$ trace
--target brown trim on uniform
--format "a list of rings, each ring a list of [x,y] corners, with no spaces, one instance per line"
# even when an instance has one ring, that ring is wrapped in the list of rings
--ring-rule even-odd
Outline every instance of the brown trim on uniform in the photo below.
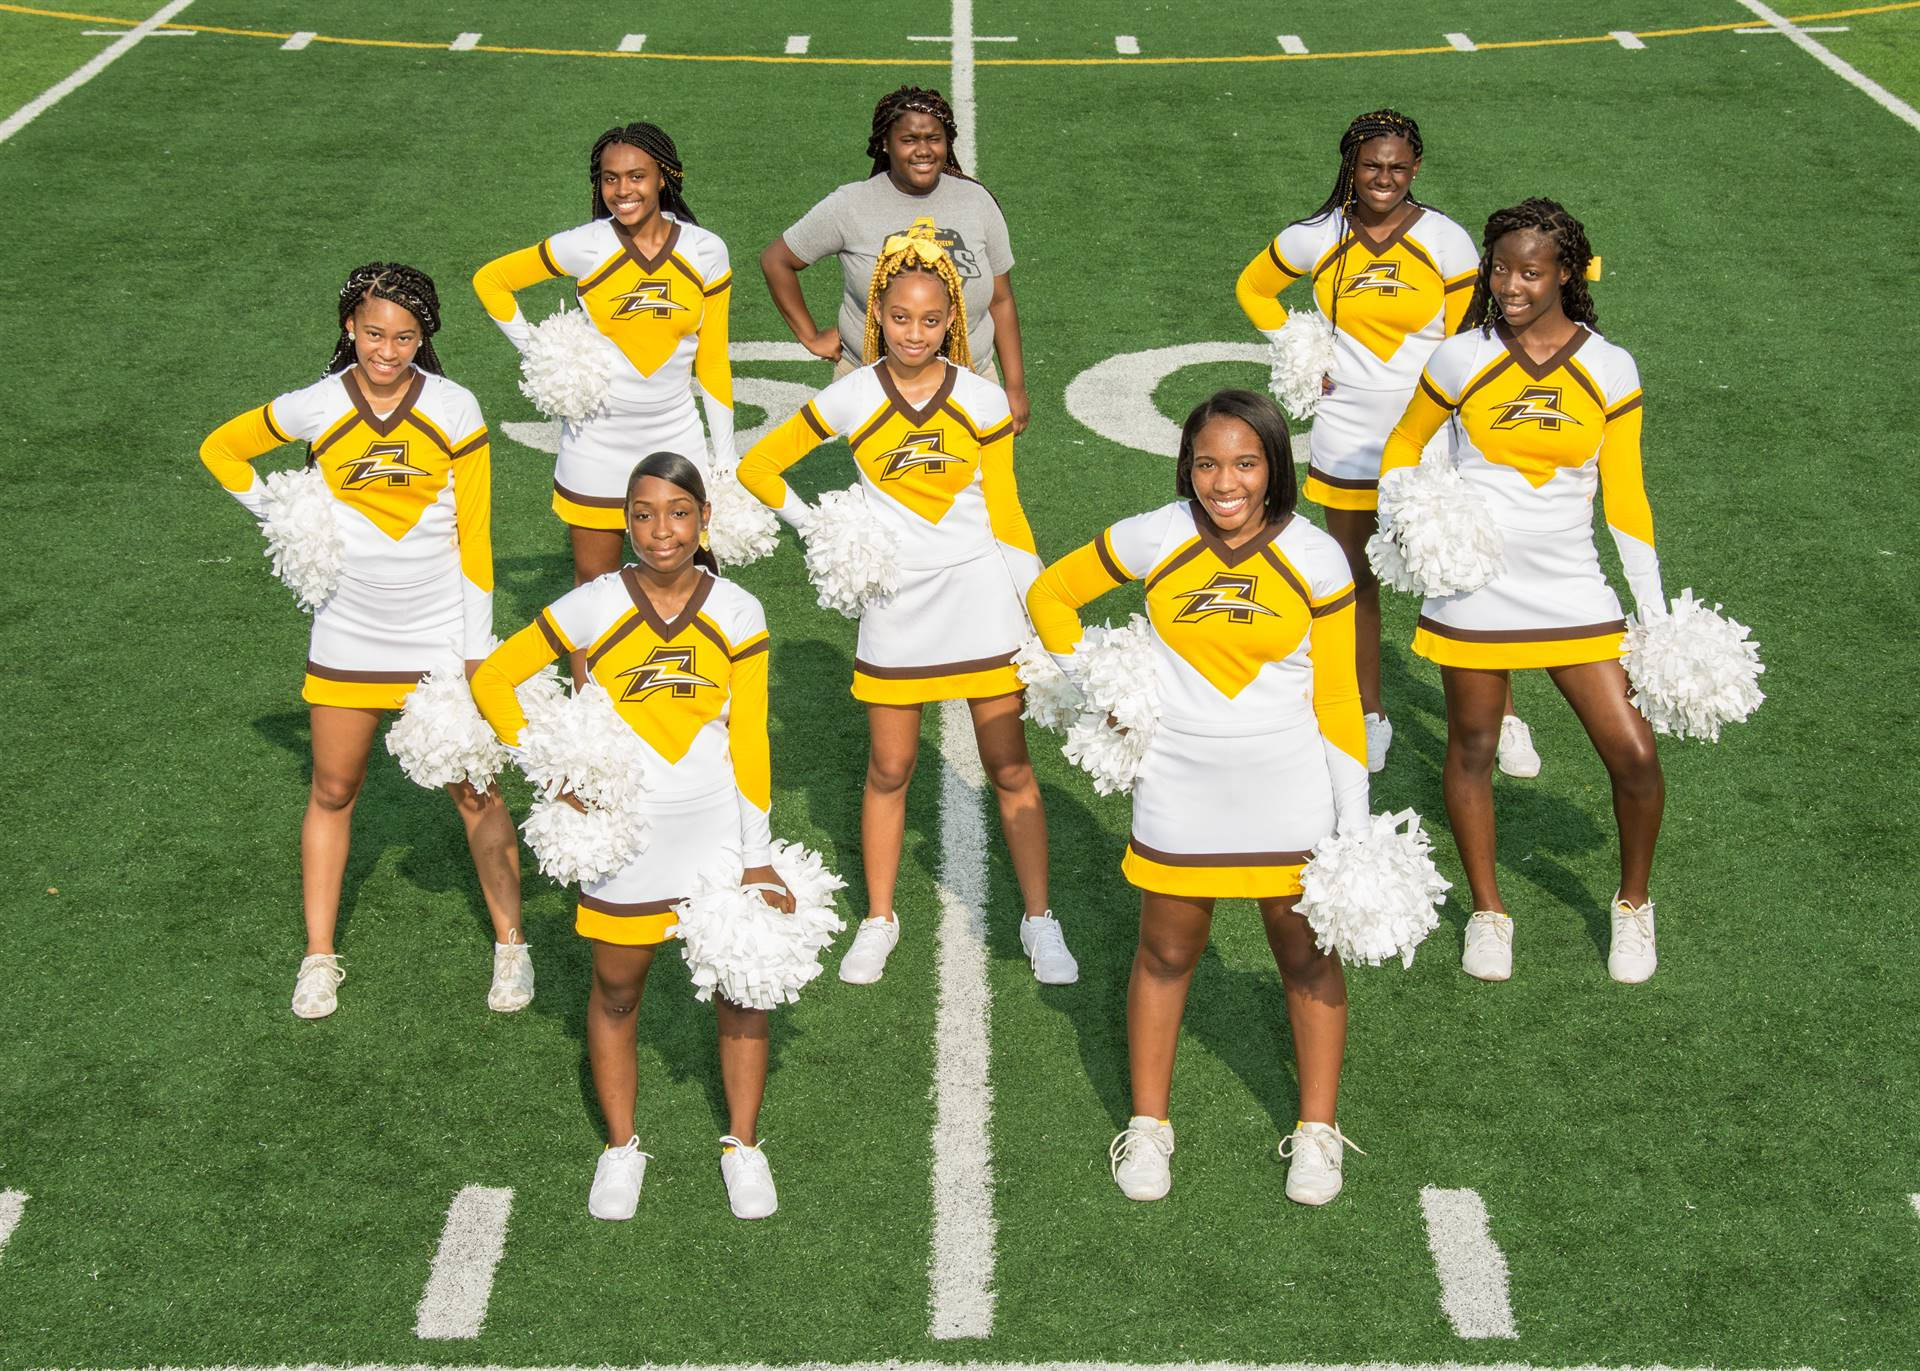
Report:
[[[730,270],[718,283],[710,287],[702,286],[702,296],[711,297],[730,289],[732,282],[732,274]]]
[[[942,404],[941,410],[961,426],[966,433],[978,443],[984,443],[982,436],[972,421],[950,401]]]
[[[1165,578],[1202,554],[1206,549],[1206,543],[1197,540],[1185,544],[1183,548],[1162,564],[1158,570],[1151,573],[1145,584],[1145,590],[1150,593]]]
[[[1376,242],[1362,232],[1358,225],[1349,221],[1345,236],[1314,271],[1315,282],[1336,264],[1355,244],[1365,248],[1370,256],[1376,259],[1382,257],[1403,240],[1411,228],[1424,214],[1424,208],[1416,207],[1413,214],[1383,240]],[[1431,259],[1427,258],[1428,265],[1433,266]]]
[[[543,239],[537,246],[537,251],[542,263],[552,276],[557,278],[566,275],[554,260],[548,248],[547,240]]]
[[[1199,536],[1208,549],[1226,566],[1233,567],[1259,554],[1292,520],[1292,512],[1283,518],[1269,523],[1249,541],[1236,548],[1227,544],[1198,500],[1189,501],[1190,511]]]
[[[667,899],[633,903],[618,903],[598,898],[582,892],[578,898],[578,905],[593,912],[613,917],[643,917],[670,912],[682,899]]]
[[[271,412],[271,403],[261,406],[261,413],[263,421],[272,435],[282,443],[290,443],[295,441],[283,432],[274,421]]]
[[[384,684],[397,683],[416,683],[429,674],[427,670],[405,671],[362,671],[328,667],[321,665],[309,658],[305,665],[306,674],[325,680],[349,683]]]
[[[569,650],[548,615],[547,611],[543,609],[536,617],[534,622],[540,629],[544,638],[557,656],[568,655]]]
[[[808,426],[822,442],[830,441],[834,435],[826,429],[822,421],[818,416],[811,400],[801,407],[800,412]]]
[[[984,435],[976,435],[979,444],[983,447],[999,441],[1004,437],[1012,436],[1013,430],[1013,424],[1010,417],[1000,425]]]
[[[1297,575],[1276,550],[1269,544],[1260,549],[1262,557],[1296,594],[1308,608],[1311,614],[1311,598],[1310,593]]]
[[[1336,477],[1314,466],[1310,463],[1308,469],[1309,478],[1317,480],[1326,485],[1334,488],[1361,491],[1377,490],[1379,483],[1378,479]]]
[[[1450,401],[1434,386],[1423,371],[1418,387],[1425,392],[1437,405],[1450,412],[1456,409],[1456,405]]]
[[[414,428],[426,435],[431,442],[450,458],[454,455],[450,443],[434,424],[423,415],[415,415],[414,420]]]
[[[856,672],[879,680],[908,680],[977,673],[1010,665],[1016,653],[1009,652],[985,658],[915,667],[886,667],[874,665],[856,657],[854,663]]]
[[[578,281],[576,287],[576,295],[583,298],[594,289],[607,280],[614,272],[627,263],[629,259],[625,253],[617,253],[587,277]]]
[[[857,452],[859,448],[893,417],[896,411],[890,401],[877,409],[862,428],[848,436],[849,447]]]
[[[451,452],[450,456],[456,459],[467,455],[489,444],[489,436],[483,428],[472,440],[457,450]]]
[[[685,259],[674,253],[669,259],[668,265],[680,271],[701,295],[705,295],[705,282]]]
[[[1534,381],[1543,380],[1573,357],[1592,335],[1584,326],[1577,326],[1572,337],[1545,362],[1536,364],[1516,342],[1510,331],[1503,325],[1496,325],[1495,333],[1517,365]]]
[[[692,623],[693,628],[705,636],[726,656],[731,659],[730,647],[720,630],[704,617],[696,617]]]
[[[620,578],[642,619],[649,625],[664,642],[670,642],[695,621],[698,612],[710,594],[715,581],[711,573],[704,575],[675,619],[670,622],[663,619],[640,584],[637,566],[628,565],[621,569]]]
[[[893,409],[916,427],[926,425],[946,403],[954,388],[959,369],[948,359],[946,372],[938,388],[924,405],[917,409],[910,405],[899,390],[886,366],[878,364],[875,369],[877,378]]]
[[[1267,247],[1267,252],[1277,269],[1294,281],[1299,279],[1300,274],[1291,268],[1278,254],[1275,240],[1269,240]]]
[[[556,477],[553,486],[555,493],[570,502],[584,507],[595,508],[624,509],[626,502],[624,496],[591,496],[575,492],[561,485]]]
[[[1356,602],[1356,592],[1350,587],[1347,591],[1332,601],[1316,606],[1309,604],[1310,615],[1317,618],[1337,612]]]
[[[1453,408],[1457,410],[1463,407],[1467,399],[1481,388],[1491,383],[1514,365],[1514,358],[1509,354],[1499,358],[1468,385]]]
[[[383,418],[375,415],[351,368],[342,373],[342,383],[360,418],[374,433],[382,437],[390,435],[408,418],[425,386],[426,373],[416,369],[413,381],[392,411]]]
[[[1179,854],[1166,852],[1146,846],[1135,836],[1129,835],[1128,847],[1140,857],[1161,865],[1186,867],[1207,868],[1304,865],[1311,857],[1312,851],[1285,852]]]
[[[1127,584],[1132,578],[1127,576],[1108,547],[1108,530],[1102,530],[1093,541],[1096,554],[1104,570],[1110,575],[1117,585]]]
[[[1632,399],[1622,405],[1617,409],[1606,413],[1605,418],[1610,422],[1642,406],[1644,398],[1642,394],[1636,394]]]
[[[1456,641],[1482,643],[1520,643],[1566,641],[1599,636],[1626,631],[1625,619],[1575,626],[1504,630],[1474,630],[1458,628],[1437,622],[1424,614],[1418,617],[1417,626],[1437,636]]]
[[[1427,252],[1417,242],[1407,241],[1402,244],[1407,253],[1432,270],[1437,277],[1440,273],[1438,266]]]
[[[323,434],[310,448],[310,457],[316,460],[329,450],[332,446],[361,425],[362,420],[360,415],[356,410],[340,422],[329,432]]]
[[[672,257],[680,238],[683,225],[677,220],[673,221],[666,239],[658,253],[652,258],[645,257],[637,248],[629,231],[615,219],[611,224],[625,256],[649,275],[656,275]]]
[[[1595,383],[1582,367],[1568,365],[1565,369],[1567,373],[1604,413],[1606,404]]]
[[[770,651],[770,637],[763,636],[731,657],[730,661],[737,662]]]
[[[1477,273],[1468,273],[1443,286],[1443,294],[1449,294],[1462,289],[1471,289],[1477,281]]]
[[[616,646],[638,629],[646,621],[637,613],[621,620],[612,632],[607,635],[586,657],[585,664],[588,673],[592,673],[601,659]]]

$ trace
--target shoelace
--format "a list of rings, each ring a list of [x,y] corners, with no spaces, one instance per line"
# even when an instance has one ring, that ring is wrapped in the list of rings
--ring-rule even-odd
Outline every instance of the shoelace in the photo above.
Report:
[[[1470,922],[1470,926],[1489,929],[1502,941],[1510,944],[1513,936],[1513,921],[1509,917],[1484,911],[1475,913]],[[1484,912],[1492,915],[1489,917],[1481,917]]]
[[[338,954],[314,954],[311,958],[303,960],[303,966],[297,978],[298,982],[302,986],[317,973],[330,977],[336,987],[344,981],[347,972],[339,964]]]
[[[1629,955],[1642,955],[1650,949],[1654,939],[1652,924],[1653,904],[1651,900],[1637,908],[1628,905],[1622,900],[1616,900],[1613,909],[1614,924],[1617,936],[1623,945],[1617,949]]]
[[[1110,1147],[1110,1171],[1116,1178],[1119,1167],[1132,1157],[1135,1149],[1143,1145],[1151,1147],[1165,1157],[1170,1155],[1172,1147],[1158,1128],[1151,1131],[1130,1126],[1112,1140]]]
[[[1067,954],[1063,930],[1057,919],[1050,916],[1040,919],[1027,921],[1032,928],[1033,949],[1031,954],[1036,957],[1047,954]]]
[[[853,950],[858,948],[862,942],[870,943],[878,939],[888,939],[890,929],[898,926],[892,921],[881,919],[868,919],[861,922],[856,931]]]
[[[770,1180],[770,1166],[762,1150],[768,1140],[763,1138],[758,1144],[748,1145],[736,1137],[729,1135],[719,1139],[723,1147],[732,1146],[735,1150],[734,1155],[760,1175]]]
[[[1363,1156],[1369,1155],[1344,1135],[1335,1124],[1310,1132],[1303,1128],[1296,1130],[1281,1140],[1278,1148],[1280,1157],[1289,1158],[1297,1153],[1301,1141],[1312,1141],[1319,1150],[1323,1164],[1330,1169],[1338,1169],[1340,1162],[1339,1154],[1333,1151],[1330,1144],[1337,1142]]]
[[[630,1137],[628,1142],[616,1148],[606,1149],[605,1155],[636,1157],[643,1160],[652,1161],[652,1155],[640,1150],[637,1135]]]

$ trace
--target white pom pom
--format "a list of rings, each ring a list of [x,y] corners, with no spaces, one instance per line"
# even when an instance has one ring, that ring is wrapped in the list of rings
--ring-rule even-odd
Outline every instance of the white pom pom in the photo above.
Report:
[[[647,822],[643,816],[622,809],[590,807],[583,812],[560,799],[538,798],[520,829],[543,874],[560,884],[590,884],[607,879],[625,867],[644,851]]]
[[[1092,777],[1098,794],[1131,791],[1157,728],[1159,712],[1157,673],[1149,625],[1143,616],[1135,614],[1124,628],[1090,627],[1072,656],[1072,682],[1084,698],[1078,716],[1069,724],[1063,754]]]
[[[844,927],[831,898],[846,883],[827,868],[819,855],[799,845],[775,841],[770,862],[795,899],[796,911],[790,916],[766,903],[757,888],[735,885],[707,886],[677,907],[678,932],[698,1001],[710,1000],[716,991],[735,1005],[766,1011],[797,999],[799,991],[821,973],[820,953]]]
[[[1086,708],[1081,694],[1035,637],[1029,637],[1015,654],[1013,664],[1026,688],[1022,718],[1033,719],[1041,728],[1064,733]]]
[[[835,610],[849,618],[858,618],[865,609],[886,603],[899,588],[896,541],[868,506],[864,491],[859,486],[823,494],[812,510],[804,529],[805,561],[821,607]]]
[[[554,419],[578,423],[598,417],[606,407],[615,365],[614,345],[597,329],[584,311],[563,309],[532,328],[530,340],[522,354],[520,390],[541,412]]]
[[[437,666],[408,696],[386,739],[386,747],[412,782],[432,790],[464,781],[484,792],[505,764],[506,753],[475,704],[462,662],[457,659]]]
[[[1335,360],[1334,330],[1326,317],[1313,310],[1295,310],[1279,330],[1270,333],[1270,389],[1276,400],[1295,420],[1312,417],[1323,396],[1323,384]]]
[[[1437,910],[1450,886],[1430,860],[1430,840],[1412,809],[1395,814],[1373,815],[1359,831],[1332,835],[1317,845],[1301,876],[1303,891],[1296,911],[1307,919],[1321,950],[1337,954],[1343,962],[1378,966],[1397,955],[1404,967],[1411,966],[1416,948],[1439,923]]]
[[[1503,540],[1485,499],[1467,483],[1448,459],[1434,453],[1414,466],[1387,472],[1379,484],[1378,531],[1367,543],[1368,558],[1380,580],[1396,589],[1435,597],[1476,590],[1490,582],[1505,569]]]
[[[1630,619],[1622,650],[1631,687],[1630,699],[1658,733],[1717,741],[1722,725],[1746,720],[1765,698],[1756,681],[1764,669],[1748,627],[1718,613],[1719,604],[1710,608],[1688,588],[1672,601],[1671,612],[1655,612]]]
[[[745,490],[738,480],[735,467],[716,468],[707,481],[711,510],[708,534],[710,547],[723,569],[750,564],[772,553],[777,545],[779,521],[775,513]]]
[[[1103,714],[1087,713],[1078,717],[1068,729],[1062,753],[1092,778],[1096,792],[1103,795],[1119,792],[1130,792],[1137,778],[1155,731],[1151,726],[1122,730],[1114,728]]]
[[[311,614],[324,606],[336,590],[345,558],[344,542],[336,522],[336,500],[317,465],[293,471],[273,472],[264,478],[262,527],[273,574],[293,591],[301,608]]]

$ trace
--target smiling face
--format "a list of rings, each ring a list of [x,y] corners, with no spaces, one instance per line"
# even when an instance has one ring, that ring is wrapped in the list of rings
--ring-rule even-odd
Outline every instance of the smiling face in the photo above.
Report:
[[[356,306],[351,317],[350,334],[357,364],[373,390],[384,390],[398,384],[407,373],[424,340],[424,333],[418,318],[396,302],[369,295]]]
[[[1191,478],[1195,496],[1222,535],[1228,537],[1264,526],[1265,500],[1269,478],[1269,462],[1257,432],[1243,420],[1220,413],[1206,422],[1194,439]]]
[[[887,134],[884,145],[889,165],[889,174],[897,186],[911,194],[924,194],[934,189],[945,167],[948,155],[948,137],[944,125],[933,115],[908,111],[896,120]]]
[[[1398,135],[1384,135],[1365,140],[1357,151],[1354,173],[1355,202],[1377,218],[1383,218],[1398,208],[1407,198],[1412,180],[1421,163],[1407,139]]]
[[[914,372],[935,360],[951,326],[954,311],[945,285],[940,277],[929,271],[907,270],[896,276],[887,286],[880,300],[880,324],[889,358],[899,369]]]
[[[617,222],[631,229],[658,211],[663,174],[657,161],[646,152],[629,144],[614,143],[606,147],[601,156],[599,186],[602,202]]]
[[[1563,313],[1561,288],[1571,279],[1569,270],[1559,262],[1555,241],[1548,235],[1533,229],[1521,229],[1505,234],[1492,246],[1489,289],[1505,323],[1517,330]]]
[[[689,491],[658,476],[644,476],[633,485],[626,507],[628,533],[637,555],[650,572],[669,577],[687,568],[699,547],[700,536],[710,509],[697,501]]]

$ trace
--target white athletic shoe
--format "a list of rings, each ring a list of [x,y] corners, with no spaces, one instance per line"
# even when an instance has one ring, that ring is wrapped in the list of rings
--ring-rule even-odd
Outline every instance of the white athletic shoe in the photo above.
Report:
[[[1393,733],[1392,724],[1383,714],[1367,713],[1363,717],[1367,755],[1367,770],[1371,773],[1378,773],[1384,768]]]
[[[1317,1206],[1326,1204],[1339,1194],[1343,1185],[1343,1154],[1345,1146],[1353,1146],[1357,1153],[1365,1155],[1364,1151],[1345,1138],[1336,1125],[1313,1122],[1301,1124],[1279,1143],[1279,1155],[1291,1159],[1284,1193],[1290,1200],[1304,1205]]]
[[[1114,1180],[1129,1200],[1152,1201],[1166,1197],[1170,1188],[1170,1155],[1174,1148],[1174,1134],[1170,1124],[1147,1116],[1134,1116],[1110,1145],[1110,1167]]]
[[[1038,982],[1047,985],[1068,985],[1078,981],[1078,964],[1065,944],[1063,928],[1049,910],[1044,916],[1022,918],[1020,925],[1020,940]]]
[[[1607,970],[1614,981],[1626,984],[1639,984],[1651,978],[1657,967],[1655,940],[1654,905],[1651,900],[1636,908],[1616,896],[1611,907],[1611,936]]]
[[[875,916],[863,920],[857,927],[854,939],[840,965],[839,980],[852,984],[868,984],[876,982],[881,978],[888,958],[899,940],[900,933],[898,917],[891,919]]]
[[[1541,769],[1541,759],[1533,743],[1529,726],[1518,715],[1507,714],[1502,717],[1496,753],[1497,764],[1501,772],[1511,777],[1525,779],[1537,777]]]
[[[732,1136],[722,1137],[721,1169],[733,1215],[744,1220],[760,1219],[773,1214],[777,1208],[777,1193],[767,1160],[760,1144],[749,1146]]]
[[[519,931],[510,931],[508,942],[494,944],[492,981],[487,998],[488,1008],[496,1012],[507,1013],[518,1011],[530,1003],[534,996],[534,974],[528,945],[522,940]]]
[[[291,1004],[292,1012],[303,1019],[319,1019],[333,1014],[337,1008],[337,987],[345,978],[345,971],[341,968],[336,954],[313,954],[304,957],[301,963]]]
[[[1497,911],[1477,911],[1471,915],[1466,927],[1461,967],[1466,974],[1485,981],[1505,981],[1512,976],[1513,921],[1508,915]]]
[[[588,1210],[593,1217],[605,1220],[628,1220],[635,1214],[649,1154],[640,1151],[636,1135],[623,1146],[604,1149],[597,1162],[589,1197]]]

